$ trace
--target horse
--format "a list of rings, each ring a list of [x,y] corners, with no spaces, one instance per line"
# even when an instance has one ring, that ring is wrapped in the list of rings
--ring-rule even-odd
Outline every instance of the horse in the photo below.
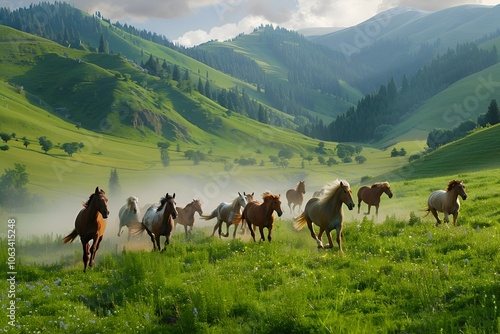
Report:
[[[166,247],[170,242],[170,240],[174,227],[174,219],[177,217],[178,213],[176,209],[175,192],[171,197],[167,192],[166,196],[161,198],[159,207],[155,204],[150,206],[145,213],[141,224],[133,228],[132,234],[140,234],[146,231],[150,237],[153,244],[153,252],[157,249],[160,251],[164,251]],[[160,244],[160,237],[165,235],[166,239],[164,245],[164,249],[162,250]]]
[[[437,222],[436,221],[436,226],[442,223],[438,216],[438,211],[444,213],[444,222],[449,224],[449,214],[453,215],[453,224],[455,227],[460,208],[460,202],[458,196],[465,200],[467,199],[466,188],[462,180],[451,180],[448,184],[446,191],[442,190],[438,190],[432,193],[431,194],[428,199],[428,205],[426,217],[431,211]]]
[[[317,198],[324,196],[325,192],[325,189],[324,188],[320,189],[322,190],[316,191],[313,193],[313,197],[319,197]]]
[[[189,233],[192,233],[193,225],[195,220],[194,217],[196,211],[201,217],[203,213],[200,200],[194,199],[183,208],[181,207],[176,207],[178,215],[174,220],[174,228],[178,223],[184,226],[186,238],[188,237],[188,226],[190,228]]]
[[[254,242],[256,241],[255,237],[255,233],[252,225],[259,227],[261,237],[261,241],[265,241],[263,229],[268,228],[268,241],[271,242],[272,238],[272,232],[274,221],[274,210],[280,218],[283,213],[281,205],[280,195],[273,195],[272,193],[266,192],[263,196],[263,201],[262,203],[255,201],[249,202],[245,207],[241,215],[234,218],[244,223],[246,221]]]
[[[89,196],[87,202],[82,203],[84,207],[77,215],[75,222],[75,229],[61,240],[65,243],[71,242],[78,236],[80,236],[83,248],[83,255],[84,271],[85,273],[88,267],[93,267],[95,256],[103,237],[104,232],[106,228],[106,220],[109,214],[107,205],[108,201],[104,191],[98,187],[96,187],[95,192]],[[92,239],[92,246],[89,244]]]
[[[301,211],[301,207],[304,199],[304,195],[306,192],[305,185],[305,181],[299,181],[297,184],[295,189],[291,189],[287,190],[286,195],[286,196],[288,203],[288,207],[290,208],[290,212],[292,215],[297,205],[299,206],[299,212]],[[293,207],[292,209],[292,205],[293,203]]]
[[[229,236],[229,228],[233,223],[235,217],[241,213],[241,209],[247,205],[247,197],[245,192],[243,196],[239,191],[238,195],[231,203],[227,202],[223,202],[218,205],[216,209],[214,209],[210,215],[202,215],[201,218],[205,220],[209,220],[217,217],[217,222],[214,227],[213,232],[211,236],[214,236],[216,230],[218,230],[219,238],[222,236],[227,237]],[[222,224],[224,221],[226,224],[226,234],[222,234]],[[235,226],[233,234],[234,239],[236,235],[237,227]],[[252,196],[253,199],[253,193]]]
[[[129,242],[131,234],[130,231],[130,226],[134,224],[140,224],[141,222],[140,214],[140,210],[138,206],[138,198],[134,196],[129,196],[126,201],[126,204],[120,208],[118,216],[119,218],[119,226],[118,237],[122,236],[123,230],[125,226],[129,229],[128,238]]]
[[[372,185],[371,187],[367,186],[361,186],[357,193],[358,201],[358,215],[360,212],[360,207],[362,201],[368,204],[368,212],[364,215],[369,215],[372,204],[376,209],[376,216],[378,216],[378,212],[380,201],[380,197],[384,192],[389,198],[393,198],[393,194],[391,190],[389,182],[379,182]]]
[[[333,248],[333,243],[331,235],[331,231],[335,228],[337,235],[336,239],[340,252],[343,253],[342,246],[343,210],[343,203],[351,210],[355,207],[350,186],[346,181],[336,180],[325,186],[325,195],[321,198],[313,197],[307,202],[303,213],[296,218],[294,224],[295,230],[300,230],[307,224],[312,238],[316,240],[318,248],[324,248],[322,241],[322,236],[325,231],[329,242],[326,248]],[[318,236],[315,234],[312,223],[314,222],[320,228]]]

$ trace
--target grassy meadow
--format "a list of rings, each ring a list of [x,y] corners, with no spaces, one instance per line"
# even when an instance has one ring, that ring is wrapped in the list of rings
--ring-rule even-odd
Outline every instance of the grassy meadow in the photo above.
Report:
[[[391,182],[394,197],[390,199],[383,195],[379,217],[360,215],[345,208],[344,255],[339,254],[337,246],[330,250],[317,249],[307,230],[295,231],[287,209],[282,219],[276,219],[273,242],[252,242],[247,235],[238,235],[237,239],[209,237],[214,223],[202,225],[198,219],[193,233],[187,240],[178,226],[172,241],[164,253],[151,252],[152,245],[146,236],[126,242],[126,237],[115,238],[117,225],[110,220],[103,244],[96,257],[96,267],[83,274],[80,243],[62,245],[58,233],[17,238],[16,315],[18,333],[136,333],[440,333],[498,333],[500,322],[498,304],[500,279],[498,197],[500,169],[458,174],[467,186],[468,199],[463,202],[457,226],[436,226],[431,216],[423,217],[427,196],[431,191],[444,188],[450,176]],[[7,272],[7,243],[5,237],[0,246],[2,269]],[[1,317],[0,328],[8,330],[7,317]],[[4,306],[10,301],[3,292],[0,303]],[[7,281],[0,282],[2,291],[7,291]]]

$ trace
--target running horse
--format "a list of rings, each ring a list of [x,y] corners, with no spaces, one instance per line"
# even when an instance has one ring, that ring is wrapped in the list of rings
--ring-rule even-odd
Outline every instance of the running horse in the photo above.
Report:
[[[178,223],[184,226],[185,233],[186,239],[188,236],[188,226],[189,228],[189,233],[192,233],[193,226],[195,221],[194,216],[196,212],[201,216],[203,215],[201,204],[200,200],[194,199],[183,208],[181,207],[176,207],[178,215],[174,220],[174,228]]]
[[[243,223],[246,221],[254,242],[256,241],[255,237],[255,233],[252,225],[259,227],[261,237],[261,241],[265,241],[264,232],[263,233],[264,228],[268,228],[268,241],[271,242],[272,238],[272,231],[274,223],[274,210],[280,218],[283,213],[281,206],[280,195],[274,195],[268,192],[263,195],[263,201],[262,203],[255,201],[247,203],[241,215],[235,217],[235,221],[240,221]]]
[[[453,215],[453,224],[455,227],[460,208],[460,202],[458,196],[465,200],[467,199],[466,188],[462,180],[451,180],[448,184],[446,191],[442,190],[438,190],[432,193],[431,194],[428,199],[428,207],[426,217],[431,211],[437,222],[436,221],[436,226],[442,223],[438,216],[438,212],[444,212],[444,222],[449,224],[449,214]]]
[[[106,220],[109,214],[107,205],[108,201],[103,190],[96,187],[95,192],[91,194],[87,202],[83,203],[84,208],[80,210],[75,220],[75,227],[73,231],[62,239],[65,244],[71,242],[78,236],[80,236],[83,248],[83,255],[84,271],[85,273],[88,267],[93,267],[95,256],[103,237],[104,232],[106,228]],[[92,246],[89,244],[92,239]]]
[[[205,220],[209,220],[217,217],[217,221],[214,227],[213,232],[211,236],[214,236],[216,230],[218,230],[219,238],[222,236],[227,237],[229,236],[229,228],[234,222],[235,217],[241,214],[241,210],[247,205],[247,200],[248,196],[244,193],[243,195],[238,191],[238,196],[231,202],[222,202],[214,209],[210,215],[202,215],[201,218]],[[226,224],[226,234],[222,234],[222,224],[224,221]],[[235,226],[233,234],[234,239],[236,235],[237,227]]]
[[[355,207],[350,186],[346,181],[336,180],[324,187],[326,193],[320,198],[314,197],[309,200],[306,204],[304,211],[300,216],[296,218],[294,225],[295,229],[300,230],[307,224],[312,238],[316,240],[319,248],[324,248],[322,241],[321,241],[323,233],[326,232],[329,243],[326,248],[333,248],[333,243],[331,235],[331,231],[335,228],[337,235],[336,240],[341,253],[343,252],[342,247],[343,211],[342,204],[345,204],[350,211]],[[314,231],[313,223],[320,227],[317,237]]]
[[[140,225],[132,227],[132,234],[140,234],[146,231],[150,237],[153,244],[153,252],[157,249],[160,251],[164,251],[166,247],[170,242],[170,240],[174,226],[174,220],[178,214],[176,209],[175,194],[171,195],[167,193],[166,196],[161,198],[159,206],[155,205],[150,206],[145,213]],[[165,236],[166,240],[165,241],[163,250],[161,249],[160,240],[160,236]]]
[[[295,189],[291,189],[287,190],[286,195],[287,200],[288,202],[288,206],[290,209],[290,213],[293,214],[296,206],[298,205],[299,207],[299,212],[301,211],[301,207],[304,199],[304,195],[306,192],[305,185],[305,181],[301,181],[299,182],[298,182]],[[293,203],[293,207],[292,209],[292,205]]]
[[[374,184],[371,187],[367,186],[363,186],[359,189],[357,194],[358,200],[358,215],[360,212],[361,203],[364,202],[368,205],[368,212],[364,215],[369,215],[372,204],[376,209],[376,216],[378,216],[378,213],[381,195],[384,193],[390,198],[392,198],[393,194],[391,190],[389,182],[379,182]]]
[[[130,231],[132,225],[137,225],[141,223],[140,212],[138,205],[138,198],[134,196],[129,196],[126,201],[126,204],[121,207],[118,214],[119,220],[119,226],[118,237],[122,236],[123,230],[125,226],[129,229],[128,238],[129,242],[131,234]]]

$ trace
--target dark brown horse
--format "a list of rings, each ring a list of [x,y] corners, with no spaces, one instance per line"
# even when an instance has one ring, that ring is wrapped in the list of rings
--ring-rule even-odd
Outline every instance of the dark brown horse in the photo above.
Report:
[[[83,255],[84,271],[85,273],[88,267],[92,267],[94,264],[95,255],[102,240],[104,232],[106,228],[106,220],[109,214],[107,204],[108,200],[105,195],[105,192],[96,187],[95,192],[91,194],[87,202],[83,203],[84,208],[80,210],[75,221],[75,228],[70,234],[63,238],[63,242],[66,243],[72,242],[77,236],[80,236],[83,248]],[[91,247],[90,243],[91,239],[93,241]]]
[[[429,196],[428,201],[428,205],[427,214],[431,211],[436,220],[436,226],[440,224],[441,222],[438,216],[438,212],[444,212],[444,222],[447,223],[449,222],[449,214],[453,215],[453,224],[455,227],[460,208],[460,203],[458,196],[462,197],[463,200],[466,200],[467,196],[465,186],[461,180],[451,180],[448,184],[446,191],[442,190],[438,190],[434,192]]]
[[[274,210],[280,218],[283,212],[281,206],[280,195],[274,195],[270,193],[266,193],[263,197],[263,202],[261,203],[255,201],[247,203],[241,215],[241,216],[235,218],[236,221],[246,222],[251,233],[253,240],[256,241],[255,237],[255,233],[252,225],[259,227],[261,237],[261,241],[265,241],[263,229],[268,228],[268,241],[271,242],[272,238],[272,232],[274,221]]]
[[[166,196],[161,198],[159,206],[155,205],[150,206],[145,213],[141,224],[131,227],[132,234],[139,234],[146,231],[150,237],[153,244],[153,250],[157,249],[161,251],[160,239],[161,235],[166,237],[164,248],[170,243],[170,239],[174,228],[174,220],[178,214],[176,209],[175,192],[171,197],[167,192]]]
[[[188,237],[188,226],[189,228],[189,233],[192,233],[193,226],[195,221],[194,216],[196,212],[201,216],[203,215],[200,201],[196,199],[193,199],[192,202],[188,203],[184,208],[180,207],[176,207],[178,215],[174,220],[175,227],[178,223],[184,226],[186,238]]]
[[[394,197],[393,196],[390,186],[389,182],[380,182],[374,184],[370,187],[366,186],[362,186],[358,191],[357,195],[358,199],[358,215],[360,212],[360,206],[362,201],[368,204],[368,212],[364,215],[369,215],[372,204],[376,209],[376,214],[378,217],[378,212],[380,201],[381,196],[384,192],[390,198]]]
[[[312,238],[316,240],[319,248],[323,248],[322,236],[325,231],[329,242],[326,248],[333,248],[333,242],[331,236],[331,231],[335,228],[337,235],[336,241],[339,246],[340,252],[343,252],[342,247],[343,211],[342,206],[343,202],[351,211],[355,206],[349,184],[345,181],[336,180],[324,188],[326,193],[320,198],[314,197],[307,202],[303,213],[295,220],[294,227],[298,230],[302,229],[307,224]],[[312,226],[313,221],[320,229],[317,237]]]
[[[290,213],[293,214],[296,206],[298,205],[299,207],[299,212],[301,211],[301,207],[304,199],[304,195],[306,192],[305,185],[305,181],[301,181],[299,182],[298,182],[295,189],[291,189],[287,190],[286,195],[288,206],[290,209]],[[292,205],[293,203],[293,207],[292,209]]]

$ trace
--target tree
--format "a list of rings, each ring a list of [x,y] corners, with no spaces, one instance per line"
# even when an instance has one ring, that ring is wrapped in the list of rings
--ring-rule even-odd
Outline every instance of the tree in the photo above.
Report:
[[[98,52],[100,53],[104,53],[108,54],[109,52],[109,47],[108,43],[104,38],[103,34],[101,33],[100,37],[99,44]]]
[[[362,156],[363,155],[359,155],[355,157],[355,160],[357,164],[362,164],[367,161],[366,157]]]
[[[4,145],[0,146],[0,148],[1,151],[6,151],[10,149],[11,148],[7,145]]]
[[[1,133],[0,134],[0,138],[1,138],[3,142],[7,143],[8,141],[12,139],[12,136],[9,134],[3,132]]]
[[[78,152],[83,145],[83,144],[76,142],[72,142],[68,143],[63,143],[61,147],[71,158],[73,154],[73,153]]]
[[[47,152],[53,148],[53,143],[44,136],[38,138],[40,144],[43,151],[47,154]]]
[[[391,157],[397,157],[399,154],[398,150],[394,147],[391,152]]]
[[[24,145],[26,149],[30,143],[30,141],[26,139],[23,140],[23,145]]]
[[[500,112],[496,99],[491,100],[491,101],[485,116],[485,121],[491,125],[496,125],[494,124],[500,123]]]
[[[199,78],[197,89],[200,94],[205,95],[204,90],[204,88],[201,78]]]
[[[110,197],[120,197],[121,195],[121,188],[117,171],[117,169],[115,168],[111,170],[109,179],[108,190],[109,188]]]
[[[164,167],[164,168],[168,166],[169,166],[170,162],[170,157],[167,149],[160,149],[160,156],[162,163]]]
[[[288,148],[284,148],[286,149],[281,149],[278,153],[278,157],[283,158],[292,159],[294,155],[292,150]]]
[[[407,152],[406,152],[405,148],[401,148],[399,152],[398,151],[399,156],[405,156]]]
[[[5,169],[5,173],[0,176],[0,205],[6,208],[13,208],[21,206],[28,201],[29,194],[25,186],[29,181],[29,175],[26,170],[26,166],[22,164],[16,163],[14,165],[14,169]]]

